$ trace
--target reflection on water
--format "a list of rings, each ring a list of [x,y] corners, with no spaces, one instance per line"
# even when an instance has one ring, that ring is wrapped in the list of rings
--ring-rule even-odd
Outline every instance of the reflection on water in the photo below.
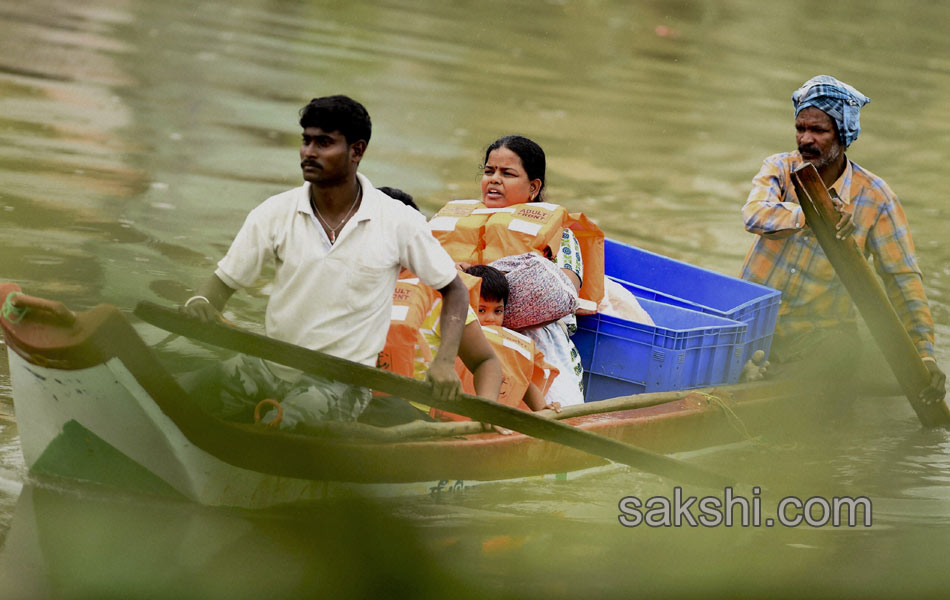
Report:
[[[942,3],[799,3],[579,0],[515,3],[214,1],[0,1],[0,278],[81,309],[106,301],[128,309],[139,299],[179,303],[222,255],[249,209],[268,195],[298,184],[295,112],[313,95],[347,92],[367,104],[376,127],[362,170],[377,184],[404,188],[430,213],[448,199],[475,196],[481,149],[497,136],[515,131],[537,139],[547,150],[549,198],[594,216],[609,236],[725,273],[736,273],[751,240],[737,214],[762,157],[792,148],[791,90],[821,71],[853,83],[874,100],[862,113],[863,134],[849,155],[884,178],[905,202],[937,323],[939,358],[945,363],[950,322],[950,247],[942,243],[950,221],[939,194],[950,140],[946,101],[950,86],[950,44],[943,30],[950,12]],[[868,399],[825,413],[775,417],[773,430],[752,428],[759,442],[695,459],[779,493],[871,495],[875,502],[874,529],[625,529],[616,524],[616,501],[624,494],[669,494],[668,483],[618,472],[554,486],[535,484],[475,488],[461,497],[388,503],[358,518],[405,534],[407,552],[375,553],[371,543],[349,544],[334,555],[321,530],[371,532],[331,506],[252,515],[125,498],[102,491],[25,487],[5,363],[0,364],[0,539],[7,538],[5,565],[24,543],[32,552],[17,582],[62,595],[78,580],[92,593],[155,586],[220,595],[259,591],[271,572],[284,575],[273,590],[344,587],[354,595],[370,593],[407,570],[452,589],[519,595],[566,595],[587,589],[669,594],[743,588],[763,591],[776,580],[791,594],[927,592],[947,580],[942,562],[949,514],[950,442],[944,432],[921,432],[905,401]],[[265,293],[237,294],[228,307],[241,324],[260,322]],[[123,527],[109,527],[104,516],[114,513]]]
[[[877,437],[869,436],[853,447],[854,440],[834,440],[835,424],[810,430],[794,409],[782,416],[782,426],[750,445],[697,455],[689,458],[762,486],[763,514],[769,516],[779,498],[789,494],[855,496],[868,492],[874,501],[873,527],[814,528],[810,527],[626,528],[619,526],[617,503],[622,496],[672,496],[669,482],[621,469],[562,482],[471,487],[463,494],[380,501],[348,500],[264,511],[230,510],[128,495],[110,489],[46,479],[22,488],[0,563],[1,576],[25,597],[118,595],[224,597],[290,597],[298,594],[373,597],[437,595],[536,597],[572,597],[607,592],[653,596],[708,595],[711,590],[739,590],[766,595],[779,581],[788,595],[816,597],[935,594],[943,584],[943,558],[950,549],[946,536],[934,534],[950,525],[947,497],[916,496],[917,490],[883,489],[879,472],[855,473],[854,465],[867,461],[895,471],[908,449],[947,445],[947,434],[919,433],[910,418],[895,423],[906,435],[883,449],[866,450]],[[950,475],[950,459],[931,457],[917,480]],[[854,417],[861,405],[819,413],[825,416]],[[721,491],[686,487],[683,495],[722,495]],[[881,433],[892,424],[884,419],[867,425]]]
[[[26,485],[17,502],[13,526],[6,542],[0,574],[5,584],[4,598],[34,598],[52,596],[81,597],[192,597],[215,598],[291,597],[296,595],[371,598],[389,597],[394,588],[407,598],[463,591],[459,580],[442,570],[411,528],[370,505],[356,501],[321,505],[318,510],[291,509],[267,513],[201,509],[193,506],[74,487],[63,490]]]

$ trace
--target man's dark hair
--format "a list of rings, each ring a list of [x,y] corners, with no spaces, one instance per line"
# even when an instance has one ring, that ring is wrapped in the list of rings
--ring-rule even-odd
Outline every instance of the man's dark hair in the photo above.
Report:
[[[483,165],[487,162],[491,152],[502,147],[507,148],[517,155],[521,160],[527,176],[529,180],[539,179],[542,183],[533,201],[542,201],[545,182],[546,160],[544,151],[537,143],[530,139],[519,135],[508,135],[495,140],[486,150]]]
[[[377,189],[392,198],[399,201],[408,206],[416,210],[421,212],[419,208],[414,201],[413,196],[403,190],[386,186],[377,188]]]
[[[372,127],[370,117],[364,106],[358,102],[344,95],[334,95],[313,99],[300,110],[300,126],[305,129],[309,127],[319,128],[328,133],[338,131],[345,137],[348,144],[363,140],[368,143],[370,139]]]
[[[486,300],[500,302],[507,304],[509,296],[509,285],[504,273],[493,267],[486,265],[473,265],[464,270],[471,275],[479,277],[482,279],[480,291],[480,296]]]

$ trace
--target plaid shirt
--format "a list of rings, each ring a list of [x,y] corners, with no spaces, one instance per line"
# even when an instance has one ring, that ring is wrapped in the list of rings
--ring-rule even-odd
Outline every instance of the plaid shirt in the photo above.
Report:
[[[753,188],[742,211],[747,231],[758,234],[746,258],[741,277],[782,291],[776,337],[790,336],[855,320],[855,311],[850,298],[812,232],[808,229],[791,180],[791,172],[804,163],[798,151],[769,156],[753,181]],[[831,188],[852,212],[856,228],[853,237],[866,256],[872,256],[874,266],[883,279],[888,296],[921,356],[933,358],[934,328],[905,215],[898,199],[883,180],[847,159],[845,171]]]

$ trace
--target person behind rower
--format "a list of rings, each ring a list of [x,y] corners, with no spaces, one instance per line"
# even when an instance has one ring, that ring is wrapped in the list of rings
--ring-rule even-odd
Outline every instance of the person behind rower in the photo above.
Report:
[[[454,399],[461,385],[454,366],[469,297],[452,260],[430,233],[422,214],[381,194],[358,170],[371,135],[371,120],[364,106],[347,96],[316,97],[299,112],[302,137],[299,160],[305,184],[269,198],[252,210],[215,272],[183,306],[182,312],[203,320],[219,319],[221,310],[235,290],[255,284],[266,263],[274,263],[274,280],[264,319],[268,336],[373,367],[384,342],[389,324],[395,280],[402,268],[410,268],[420,279],[441,293],[443,299],[442,346],[427,372],[436,398]],[[368,390],[317,377],[240,354],[222,364],[218,370],[223,388],[218,405],[211,408],[223,416],[246,419],[260,400],[277,399],[283,405],[282,429],[313,420],[355,420],[371,398]]]
[[[845,152],[860,133],[860,109],[871,100],[854,88],[832,77],[821,74],[809,80],[793,93],[797,151],[768,156],[753,181],[753,186],[742,212],[747,231],[757,234],[741,272],[741,278],[782,290],[782,294],[771,359],[781,363],[808,358],[820,369],[837,378],[854,370],[860,354],[853,302],[807,225],[790,177],[792,172],[807,162],[814,165],[830,193],[840,217],[836,227],[839,240],[851,235],[864,254],[873,256],[874,267],[883,279],[888,295],[931,375],[931,384],[921,395],[929,399],[945,397],[945,377],[934,358],[934,327],[906,218],[899,199],[882,179],[847,158]]]
[[[408,206],[420,212],[421,211],[415,202],[413,196],[407,192],[403,191],[402,189],[386,186],[382,186],[376,189],[394,199],[399,201]]]

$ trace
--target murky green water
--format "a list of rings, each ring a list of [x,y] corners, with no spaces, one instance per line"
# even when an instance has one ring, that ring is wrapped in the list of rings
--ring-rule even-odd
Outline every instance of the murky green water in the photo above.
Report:
[[[751,241],[737,214],[762,157],[793,148],[790,92],[814,73],[836,74],[872,97],[850,157],[883,177],[902,198],[910,220],[938,328],[938,356],[946,364],[950,298],[950,216],[942,196],[945,157],[950,153],[950,42],[944,32],[950,8],[926,0],[891,4],[619,1],[479,2],[237,2],[0,0],[0,280],[13,281],[30,293],[62,299],[78,310],[106,301],[127,309],[142,299],[179,302],[221,256],[249,210],[268,195],[298,184],[296,110],[313,96],[345,92],[364,102],[374,119],[374,135],[361,169],[374,183],[407,189],[430,214],[446,200],[477,195],[481,149],[498,136],[517,131],[541,142],[549,157],[549,198],[595,217],[608,236],[733,275]],[[903,400],[863,400],[797,427],[791,418],[760,432],[763,442],[694,459],[766,488],[765,505],[785,495],[867,495],[875,502],[873,528],[623,528],[616,521],[621,496],[670,494],[670,483],[621,470],[556,484],[534,482],[468,490],[467,494],[354,507],[322,506],[264,513],[212,510],[75,487],[25,485],[4,359],[0,365],[0,531],[9,597],[76,596],[286,596],[317,590],[356,596],[426,593],[528,596],[729,594],[734,591],[801,596],[937,594],[949,578],[944,564],[950,542],[950,436],[921,430]],[[250,324],[262,316],[263,295],[238,293],[229,305],[235,319]]]

